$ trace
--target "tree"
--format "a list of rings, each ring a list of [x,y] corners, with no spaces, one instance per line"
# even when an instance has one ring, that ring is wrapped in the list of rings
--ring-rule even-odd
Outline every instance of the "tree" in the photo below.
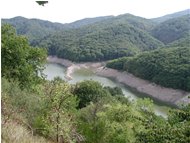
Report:
[[[103,89],[102,85],[98,82],[90,80],[86,80],[86,81],[81,82],[77,84],[76,85],[74,90],[74,94],[77,95],[77,96],[79,100],[79,108],[82,108],[87,106],[90,102],[94,102],[95,103],[101,99],[105,96],[107,96],[107,94],[106,90]]]
[[[153,51],[149,52],[145,52],[136,56],[132,57],[122,58],[114,60],[110,62],[108,62],[107,66],[111,68],[113,68],[121,70],[125,70],[143,79],[149,80],[155,83],[163,86],[172,88],[177,89],[181,89],[187,91],[189,91],[190,87],[189,85],[190,81],[190,63],[189,65],[190,57],[190,49],[187,45],[187,47],[177,47],[163,48]]]
[[[160,120],[160,118],[156,117],[154,119],[150,118],[145,123],[145,130],[144,130],[137,135],[138,142],[141,143],[153,143],[157,142],[162,143],[185,143],[190,142],[190,104],[181,109],[177,109],[171,110],[169,115],[168,120]]]
[[[36,84],[41,82],[43,78],[43,76],[42,72],[44,64],[46,61],[46,51],[43,49],[29,46],[28,40],[23,36],[18,36],[16,33],[15,29],[9,25],[5,24],[2,27],[2,32],[1,30],[2,38],[2,42],[1,40],[2,47],[1,51],[2,59],[2,76],[8,78],[6,79],[11,79],[18,80],[20,84],[21,87],[28,87],[35,86]]]
[[[81,140],[82,137],[76,132],[75,121],[76,109],[77,103],[76,98],[71,92],[71,86],[67,83],[59,78],[55,78],[54,80],[46,82],[43,87],[44,101],[45,107],[44,105],[44,110],[42,110],[43,113],[36,122],[36,126],[40,126],[38,127],[42,129],[38,131],[45,136],[47,136],[59,143],[66,142],[70,142],[77,141]]]
[[[79,113],[78,126],[78,130],[84,135],[85,141],[87,143],[123,143],[127,142],[131,143],[135,142],[136,138],[135,139],[136,132],[140,132],[143,126],[139,118],[142,118],[137,110],[130,105],[122,104],[118,101],[114,101],[110,103],[100,101],[97,103],[93,104],[93,103],[84,108],[81,109]]]
[[[80,133],[84,136],[85,140],[86,143],[96,143],[103,142],[103,140],[102,140],[106,131],[105,124],[105,122],[100,120],[99,116],[98,115],[99,112],[104,109],[102,102],[97,102],[99,103],[92,103],[86,107],[79,110],[79,116],[78,121],[77,119],[78,124],[77,128]]]

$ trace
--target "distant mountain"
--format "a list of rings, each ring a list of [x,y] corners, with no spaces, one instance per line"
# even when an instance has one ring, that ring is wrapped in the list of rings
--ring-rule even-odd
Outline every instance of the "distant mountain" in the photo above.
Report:
[[[9,19],[2,19],[2,24],[4,23],[8,23],[12,25],[16,28],[17,33],[20,35],[24,35],[28,37],[30,41],[41,38],[51,33],[61,30],[62,30],[66,27],[62,24],[58,23],[54,23],[47,21],[36,19],[29,19],[22,17],[18,16],[20,17],[17,17]]]
[[[145,79],[163,86],[177,89],[181,89],[186,91],[190,91],[190,48],[188,47],[172,47],[170,48],[163,48],[148,52],[145,52],[133,57],[128,57],[117,59],[110,61],[107,65],[108,67],[126,71],[131,73],[143,79]]]
[[[179,17],[171,19],[170,19],[157,25],[151,32],[154,37],[166,44],[173,42],[178,39],[186,37],[190,32],[190,15],[186,15],[184,16]]]
[[[58,23],[54,23],[47,21],[36,19],[28,19],[21,17],[17,17],[10,19],[2,19],[2,23],[8,23],[12,25],[16,28],[18,34],[26,35],[29,38],[31,45],[43,47],[47,48],[50,55],[56,55],[59,57],[69,59],[75,61],[97,61],[113,59],[125,56],[132,56],[138,53],[151,50],[157,49],[164,46],[169,44],[178,45],[179,42],[181,46],[182,45],[187,45],[189,36],[188,37],[190,19],[188,15],[183,15],[190,10],[183,11],[168,15],[159,18],[153,19],[147,19],[129,14],[125,14],[117,16],[109,16],[92,18],[88,18],[76,21],[72,23],[62,24]],[[165,22],[158,23],[162,21]]]
[[[76,21],[71,23],[65,24],[63,24],[69,28],[79,28],[83,26],[84,26],[98,22],[108,19],[112,18],[114,16],[102,16],[102,17],[88,18],[83,19],[79,20]]]
[[[59,23],[55,23],[48,21],[37,19],[29,19],[19,16],[14,18],[8,19],[2,19],[2,24],[4,23],[8,23],[12,25],[16,28],[18,34],[20,35],[24,35],[28,37],[31,43],[37,39],[40,39],[46,36],[55,32],[62,31],[67,29],[78,28],[87,25],[92,24],[99,21],[107,19],[113,17],[111,16],[100,17],[94,18],[88,18],[76,21],[72,23],[64,24]]]
[[[153,28],[154,26],[151,20],[143,19],[145,18],[138,17],[128,14],[122,15],[110,18],[91,24],[75,29],[69,29],[65,31],[55,33],[41,39],[35,42],[36,45],[40,45],[42,47],[47,47],[50,55],[56,55],[59,57],[69,59],[75,61],[96,61],[107,60],[125,56],[131,56],[137,53],[144,51],[152,50],[163,46],[163,43],[159,41],[153,37],[149,34],[148,30]]]
[[[102,24],[125,24],[127,23],[134,26],[134,27],[138,28],[142,30],[148,31],[152,29],[152,28],[157,25],[151,20],[137,16],[135,16],[131,14],[123,14],[121,15],[115,16],[105,20],[100,21],[101,23]],[[95,23],[99,25],[100,23]]]
[[[184,37],[174,41],[173,42],[168,44],[167,47],[189,47],[190,49],[190,31],[189,34]]]
[[[159,23],[161,23],[165,21],[170,19],[175,18],[182,16],[187,15],[189,14],[190,16],[190,9],[186,9],[188,10],[185,10],[178,12],[170,14],[156,18],[153,18],[152,21]]]

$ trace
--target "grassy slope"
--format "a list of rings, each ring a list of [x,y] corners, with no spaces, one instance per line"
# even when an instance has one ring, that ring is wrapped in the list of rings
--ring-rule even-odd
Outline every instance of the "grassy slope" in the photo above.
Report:
[[[49,141],[46,139],[42,137],[38,136],[31,135],[33,134],[27,129],[22,125],[15,122],[17,121],[10,121],[7,123],[2,125],[1,131],[2,131],[1,135],[1,139],[2,143],[54,143],[50,141]]]

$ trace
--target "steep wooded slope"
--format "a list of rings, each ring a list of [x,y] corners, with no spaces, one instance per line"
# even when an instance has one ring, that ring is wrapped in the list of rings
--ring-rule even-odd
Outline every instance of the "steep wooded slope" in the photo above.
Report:
[[[43,47],[47,47],[50,55],[56,55],[59,57],[69,59],[75,61],[96,61],[112,59],[125,56],[130,56],[140,52],[145,51],[152,50],[163,46],[163,43],[154,38],[149,34],[148,30],[153,28],[154,24],[150,21],[146,19],[127,14],[111,18],[75,29],[70,29],[52,34],[34,43]]]
[[[165,48],[157,50],[150,52],[146,52],[134,57],[118,59],[112,61],[107,64],[108,67],[123,70],[125,70],[137,76],[151,81],[166,87],[168,87],[186,90],[186,91],[190,91],[190,48],[188,47],[172,47],[170,48]]]
[[[185,10],[177,12],[170,14],[165,15],[160,17],[154,18],[151,20],[157,23],[161,23],[170,19],[171,19],[183,16],[189,14],[190,14],[190,9],[186,9],[188,10]]]
[[[190,15],[185,15],[180,17],[168,20],[162,23],[161,23],[154,28],[151,32],[154,37],[166,44],[170,43],[185,37],[190,33]]]
[[[35,19],[29,19],[18,17],[11,19],[3,19],[2,23],[8,22],[9,23],[16,27],[18,34],[26,35],[30,41],[32,46],[39,46],[47,48],[50,55],[55,55],[59,57],[69,59],[73,61],[97,61],[113,59],[126,56],[132,56],[142,52],[156,49],[161,47],[165,47],[163,43],[167,44],[171,43],[171,45],[175,47],[181,40],[184,44],[186,40],[186,45],[188,45],[188,34],[190,26],[189,25],[190,20],[189,15],[179,17],[180,15],[184,15],[184,11],[182,14],[175,14],[170,17],[178,17],[173,19],[165,18],[165,22],[157,24],[152,20],[147,19],[129,14],[125,14],[117,16],[111,16],[91,18],[84,19],[67,24],[54,23],[46,21]]]

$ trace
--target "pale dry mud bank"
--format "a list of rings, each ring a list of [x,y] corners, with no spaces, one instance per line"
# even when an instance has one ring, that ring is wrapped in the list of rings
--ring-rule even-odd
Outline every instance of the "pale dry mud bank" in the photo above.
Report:
[[[67,78],[65,79],[71,80],[72,78],[72,73],[77,70],[83,68],[89,69],[93,71],[96,71],[96,69],[102,66],[103,65],[104,65],[103,61],[102,63],[98,62],[91,62],[79,63],[75,63],[68,60],[59,58],[55,56],[48,56],[47,61],[51,63],[56,63],[62,65],[67,68],[65,77]]]
[[[182,104],[186,104],[190,103],[190,98],[188,98],[190,95],[190,93],[180,90],[169,88],[163,87],[158,85],[154,83],[152,83],[146,80],[141,79],[131,74],[124,71],[124,72],[119,71],[117,70],[104,67],[99,67],[101,68],[97,69],[97,75],[103,76],[109,78],[111,78],[117,81],[134,89],[141,93],[148,95],[148,96],[157,100],[163,102],[176,106],[178,106]]]
[[[59,58],[55,56],[48,56],[47,59],[47,61],[51,63],[55,63],[60,64],[66,67],[70,67],[69,66],[73,65],[73,62],[72,62],[68,60]]]
[[[163,87],[158,85],[154,83],[149,82],[149,81],[138,78],[131,74],[124,71],[123,72],[105,67],[105,63],[103,61],[102,63],[98,62],[94,63],[95,62],[78,63],[74,63],[68,60],[62,59],[55,57],[49,56],[47,60],[49,62],[57,63],[67,67],[66,76],[68,80],[72,79],[72,73],[76,70],[81,69],[79,68],[84,68],[92,70],[97,75],[105,77],[110,78],[127,86],[131,88],[136,90],[137,92],[142,93],[152,98],[157,100],[171,105],[178,106],[182,104],[186,104],[190,103],[190,97],[189,99],[190,93],[180,90],[169,88]]]

